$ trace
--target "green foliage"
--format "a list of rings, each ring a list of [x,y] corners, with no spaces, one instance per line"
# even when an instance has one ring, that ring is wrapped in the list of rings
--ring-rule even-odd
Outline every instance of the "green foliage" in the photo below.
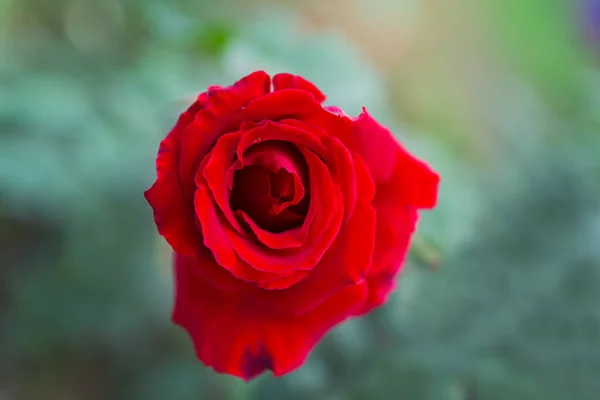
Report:
[[[586,82],[581,80],[581,70],[584,60],[582,37],[584,28],[576,23],[579,17],[580,7],[576,2],[560,0],[511,0],[503,1],[501,7],[498,1],[486,1],[484,6],[490,17],[492,33],[501,45],[501,55],[521,70],[530,82],[535,85],[547,101],[551,102],[565,110],[573,111],[581,107],[581,91]]]

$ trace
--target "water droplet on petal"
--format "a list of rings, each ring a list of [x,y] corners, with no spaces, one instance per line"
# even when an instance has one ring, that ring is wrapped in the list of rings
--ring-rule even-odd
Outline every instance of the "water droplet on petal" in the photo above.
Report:
[[[260,143],[262,141],[262,137],[261,139],[260,137],[255,140],[256,143]]]

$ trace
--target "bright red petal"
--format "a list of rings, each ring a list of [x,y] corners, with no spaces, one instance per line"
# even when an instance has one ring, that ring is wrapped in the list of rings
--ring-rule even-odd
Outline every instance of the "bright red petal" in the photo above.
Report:
[[[371,204],[358,204],[353,216],[340,232],[332,245],[325,254],[321,261],[306,278],[295,285],[283,291],[277,292],[269,291],[260,293],[257,297],[263,305],[284,314],[291,313],[298,316],[308,312],[321,304],[326,299],[347,287],[363,281],[368,274],[372,261],[374,247],[375,227],[375,212]]]
[[[265,280],[257,284],[258,287],[269,290],[279,290],[286,289],[294,285],[302,280],[307,277],[310,273],[310,271],[294,271],[289,275],[282,275],[278,277],[271,280]]]
[[[375,183],[379,184],[388,181],[394,175],[393,179],[399,180],[403,183],[402,190],[404,194],[399,204],[408,205],[419,208],[434,208],[437,198],[437,190],[439,182],[439,176],[424,163],[412,155],[398,143],[389,130],[381,125],[364,109],[363,113],[355,119],[352,130],[342,130],[338,131],[340,138],[353,153],[359,154],[368,165]]]
[[[216,289],[223,292],[244,291],[252,284],[237,278],[226,269],[217,263],[212,252],[202,244],[196,255],[196,260],[194,264],[193,271],[199,275],[203,280]]]
[[[416,208],[404,205],[406,196],[403,175],[402,164],[398,162],[390,180],[377,186],[376,194],[373,203],[377,213],[377,224],[375,240],[375,248],[373,262],[367,280],[369,288],[369,298],[360,313],[364,313],[383,303],[394,286],[395,279],[399,272],[406,257],[412,235],[416,228],[418,216]]]
[[[219,372],[233,375],[249,381],[269,369],[277,376],[288,373],[302,365],[310,351],[326,332],[344,320],[362,305],[367,295],[365,284],[351,285],[324,301],[316,308],[301,317],[276,315],[253,300],[253,292],[223,293],[206,284],[198,275],[192,272],[194,260],[176,255],[175,270],[176,295],[172,317],[174,322],[186,329],[193,340],[198,358],[207,365]]]
[[[205,107],[195,115],[195,119],[186,128],[181,138],[181,152],[179,160],[179,173],[182,181],[185,185],[185,193],[188,198],[192,197],[194,176],[200,162],[215,144],[220,135],[226,132],[225,128],[244,106],[256,98],[260,98],[270,90],[270,76],[263,71],[257,71],[245,77],[231,86],[223,88],[213,88],[201,95],[205,103]]]
[[[308,148],[317,154],[324,156],[327,152],[326,148],[320,140],[324,133],[318,131],[305,129],[306,125],[300,127],[289,124],[287,120],[275,122],[267,121],[261,125],[256,126],[246,130],[238,145],[237,154],[243,154],[252,146],[262,142],[271,141],[283,141],[304,146]]]
[[[354,123],[351,131],[340,132],[340,138],[352,152],[359,154],[369,166],[373,178],[376,183],[388,180],[392,173],[396,160],[396,151],[400,147],[390,132],[369,115],[365,108],[363,113],[353,121]]]
[[[295,270],[285,268],[279,271],[265,271],[257,269],[245,262],[238,254],[231,239],[242,240],[240,234],[231,226],[223,215],[216,207],[215,203],[207,186],[199,186],[196,191],[194,197],[196,214],[203,234],[204,244],[212,253],[216,265],[220,266],[237,278],[248,283],[256,283],[260,285],[266,282],[270,282],[289,275]],[[226,278],[222,275],[210,270],[199,272],[211,275],[211,281],[217,281],[217,285]],[[214,263],[206,263],[208,268],[214,269]],[[284,276],[280,276],[283,271]]]
[[[423,162],[417,159],[405,150],[402,149],[396,153],[397,160],[392,179],[402,182],[401,189],[402,195],[399,204],[408,205],[416,208],[429,209],[434,208],[437,202],[438,188],[440,179],[439,175],[432,170]]]
[[[396,275],[379,275],[375,277],[371,277],[366,280],[366,284],[368,287],[368,296],[363,306],[353,315],[360,316],[367,314],[377,307],[379,307],[387,301],[389,296],[394,290],[396,286]]]
[[[271,249],[280,250],[285,249],[298,248],[302,246],[305,240],[306,233],[302,229],[302,227],[290,229],[282,232],[272,232],[265,230],[260,227],[244,212],[238,209],[235,213],[245,222],[260,242]]]
[[[357,192],[355,171],[351,153],[340,140],[331,136],[322,128],[303,121],[291,119],[285,119],[274,122],[268,121],[263,125],[250,129],[242,139],[238,147],[238,154],[242,154],[248,147],[256,143],[272,140],[282,140],[308,147],[325,161],[336,184],[340,185],[343,194],[345,222],[351,216],[357,200]]]
[[[220,218],[208,188],[203,186],[198,188],[195,193],[194,198],[196,214],[201,226],[204,239],[204,243],[212,252],[217,263],[226,269],[239,279],[250,282],[255,282],[260,281],[263,276],[260,272],[249,266],[239,258],[237,254],[234,250],[226,233],[226,229],[232,229],[225,220]]]
[[[154,218],[158,231],[166,240],[176,252],[187,255],[194,255],[201,240],[201,236],[196,227],[193,208],[192,204],[187,202],[184,196],[178,173],[177,164],[180,151],[179,139],[185,126],[189,124],[200,107],[199,103],[194,103],[189,109],[180,116],[175,126],[161,143],[159,149],[156,161],[157,179],[151,188],[144,193],[146,199],[153,209]]]
[[[195,183],[197,187],[204,186],[208,186],[218,207],[225,216],[230,224],[234,227],[237,232],[242,233],[243,230],[232,212],[229,202],[230,191],[227,185],[226,172],[233,163],[236,157],[236,149],[243,134],[242,132],[235,132],[226,134],[220,137],[213,149],[207,157],[207,159],[198,170],[195,177]]]
[[[281,73],[273,76],[273,86],[275,91],[286,89],[297,89],[304,90],[312,94],[318,102],[322,102],[327,98],[314,84],[302,77],[297,75],[293,75],[288,73]]]
[[[331,172],[336,183],[340,185],[343,194],[344,222],[347,222],[352,215],[356,204],[358,195],[357,190],[357,180],[355,168],[352,156],[348,149],[335,137],[328,136],[322,139],[323,143],[328,149],[328,155],[326,159]]]
[[[275,121],[282,118],[301,119],[325,112],[318,101],[314,97],[311,93],[303,90],[293,89],[286,89],[272,92],[253,100],[240,112],[229,126],[229,130],[236,130],[244,122],[258,122],[266,120]]]
[[[375,195],[376,188],[374,183],[369,169],[366,163],[359,155],[353,154],[353,161],[356,174],[357,185],[357,191],[358,201],[363,202],[371,202]]]

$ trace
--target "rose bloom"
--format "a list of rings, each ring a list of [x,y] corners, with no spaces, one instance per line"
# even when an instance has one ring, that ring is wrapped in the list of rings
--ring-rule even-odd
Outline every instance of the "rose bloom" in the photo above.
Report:
[[[420,208],[432,208],[436,202],[439,177],[428,166],[411,155],[365,110],[357,118],[348,117],[340,108],[321,105],[325,97],[316,86],[298,75],[278,74],[271,79],[267,73],[258,70],[229,87],[209,87],[180,117],[160,146],[157,159],[157,181],[144,195],[153,210],[158,231],[174,249],[175,301],[171,319],[190,333],[198,359],[215,370],[250,380],[270,368],[277,377],[301,366],[312,348],[326,332],[349,317],[363,315],[384,302],[394,285],[414,231]]]

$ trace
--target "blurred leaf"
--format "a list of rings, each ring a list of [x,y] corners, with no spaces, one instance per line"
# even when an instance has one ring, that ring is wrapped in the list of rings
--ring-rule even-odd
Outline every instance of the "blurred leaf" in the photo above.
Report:
[[[235,32],[231,24],[221,23],[214,22],[206,26],[199,28],[193,40],[201,51],[207,55],[214,56],[221,54],[233,38]]]

